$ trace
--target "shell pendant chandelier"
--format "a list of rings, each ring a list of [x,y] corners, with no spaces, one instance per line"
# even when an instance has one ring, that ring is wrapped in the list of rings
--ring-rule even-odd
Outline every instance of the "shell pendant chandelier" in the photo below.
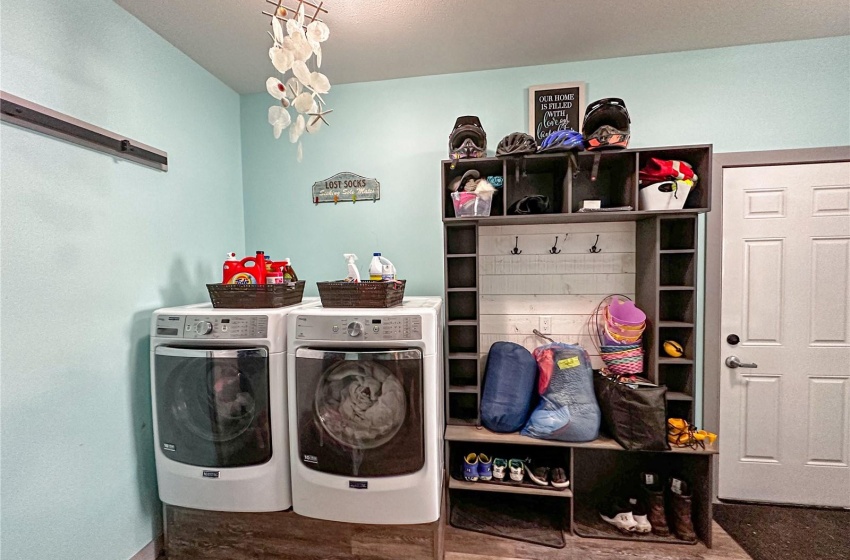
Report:
[[[297,0],[297,5],[294,9],[283,6],[283,1],[265,0],[275,6],[274,13],[262,12],[271,18],[273,46],[269,50],[269,56],[274,67],[284,80],[270,76],[266,82],[267,92],[279,102],[269,108],[268,119],[276,139],[280,137],[284,129],[289,128],[289,141],[297,144],[297,161],[301,162],[303,158],[301,137],[305,131],[311,134],[318,132],[323,123],[328,124],[325,116],[333,111],[326,108],[322,95],[330,91],[331,86],[327,77],[318,71],[322,62],[321,44],[329,38],[329,27],[318,17],[323,13],[329,13],[322,7],[323,3],[314,4],[305,0]],[[305,5],[315,10],[312,16],[305,16]],[[308,64],[315,54],[315,71],[311,71]],[[294,121],[289,109],[294,109]]]

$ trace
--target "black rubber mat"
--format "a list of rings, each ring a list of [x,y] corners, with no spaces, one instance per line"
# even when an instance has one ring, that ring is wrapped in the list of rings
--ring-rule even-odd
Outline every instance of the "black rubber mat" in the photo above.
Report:
[[[714,505],[714,520],[755,560],[833,560],[850,558],[850,510],[825,509],[789,506],[723,503]]]
[[[454,527],[506,538],[562,549],[566,544],[563,533],[563,525],[565,509],[569,502],[559,498],[539,498],[535,496],[518,496],[486,492],[453,492],[450,522]]]

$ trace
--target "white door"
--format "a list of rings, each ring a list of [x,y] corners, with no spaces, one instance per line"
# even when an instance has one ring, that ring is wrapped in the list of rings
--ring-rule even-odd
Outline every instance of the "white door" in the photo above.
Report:
[[[850,507],[850,290],[850,162],[724,169],[723,178],[722,346],[724,361],[733,355],[746,365],[753,362],[758,367],[722,367],[721,374],[719,498],[751,501]],[[735,334],[741,341],[733,345],[726,338]]]

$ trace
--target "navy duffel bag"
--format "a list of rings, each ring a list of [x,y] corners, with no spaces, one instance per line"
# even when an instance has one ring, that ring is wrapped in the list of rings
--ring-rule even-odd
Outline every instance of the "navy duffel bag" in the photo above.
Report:
[[[491,346],[485,370],[483,394],[481,399],[480,414],[482,425],[491,431],[505,433],[515,432],[524,426],[528,419],[535,400],[538,368],[536,360],[528,350],[517,344],[510,342],[496,342]]]

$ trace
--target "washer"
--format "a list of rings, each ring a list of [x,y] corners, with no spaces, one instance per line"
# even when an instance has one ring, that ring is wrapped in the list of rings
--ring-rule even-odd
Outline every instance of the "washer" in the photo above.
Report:
[[[291,507],[285,353],[286,317],[293,310],[318,304],[314,298],[300,305],[277,309],[215,309],[209,304],[159,309],[153,313],[151,337],[151,374],[156,468],[160,499],[166,504],[206,510],[249,512],[278,511]]]
[[[441,298],[406,298],[401,306],[385,309],[306,308],[297,310],[289,316],[288,350],[291,469],[294,512],[305,516],[334,521],[375,524],[410,524],[434,522],[440,517],[443,477],[443,408],[439,400],[443,390],[442,359],[442,308]]]

